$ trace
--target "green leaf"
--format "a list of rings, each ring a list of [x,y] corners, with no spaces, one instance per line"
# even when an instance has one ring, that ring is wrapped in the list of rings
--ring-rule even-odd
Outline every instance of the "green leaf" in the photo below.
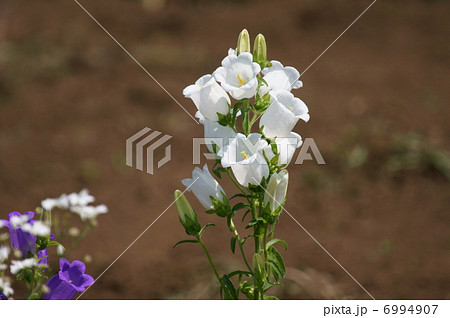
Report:
[[[223,283],[224,287],[225,297],[225,299],[230,299],[237,300],[238,298],[236,290],[232,282],[229,278],[227,274],[223,275],[221,279]]]
[[[230,121],[230,119],[229,114],[224,115],[220,113],[215,113],[217,114],[219,119],[218,122],[220,125],[224,126],[228,126],[228,125]]]
[[[247,209],[251,207],[247,204],[240,202],[238,203],[237,204],[233,206],[232,211],[233,212],[234,212],[241,209]]]
[[[246,198],[249,196],[239,193],[234,195],[229,199],[231,200],[235,198],[240,197]]]
[[[265,300],[278,300],[280,299],[274,296],[270,296],[264,295],[263,298]]]
[[[283,278],[282,272],[280,268],[276,262],[274,260],[270,259],[268,260],[268,264],[270,267],[275,280],[276,281],[278,282],[279,281],[282,276]]]
[[[241,244],[244,244],[247,239],[252,237],[256,237],[255,236],[254,234],[249,234],[251,235],[248,235],[241,239]]]
[[[286,251],[288,248],[287,242],[283,241],[285,240],[277,239],[273,239],[266,243],[266,249],[268,249],[273,245],[277,243],[282,243],[284,246]]]
[[[172,247],[174,248],[178,245],[185,243],[199,243],[199,241],[197,240],[183,240],[178,242]]]
[[[231,239],[230,244],[232,253],[235,254],[235,250],[237,239],[234,235],[232,238],[231,236]]]
[[[215,170],[213,170],[213,173],[220,179],[221,179],[221,175],[219,171]]]
[[[282,284],[280,283],[273,283],[267,280],[266,280],[263,285],[262,290],[265,292],[271,288],[271,287],[276,286],[282,286]]]
[[[245,275],[251,277],[252,275],[252,273],[247,271],[237,270],[232,272],[226,275],[229,277],[232,277],[236,275]]]
[[[282,257],[279,252],[278,252],[274,246],[272,246],[268,249],[269,257],[269,258],[275,262],[278,266],[280,269],[282,275],[280,276],[284,277],[286,273],[286,270],[283,258]]]
[[[248,209],[244,214],[241,221],[242,223],[247,215],[248,213],[249,215],[250,209]]]
[[[201,236],[205,230],[207,228],[211,226],[215,226],[215,224],[211,223],[206,224],[204,227],[203,226],[199,232],[199,236]]]

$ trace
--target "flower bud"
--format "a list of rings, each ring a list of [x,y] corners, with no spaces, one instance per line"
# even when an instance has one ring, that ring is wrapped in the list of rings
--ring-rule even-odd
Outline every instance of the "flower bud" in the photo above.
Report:
[[[62,256],[65,254],[65,249],[63,245],[59,244],[56,249],[57,255],[61,257]]]
[[[179,219],[181,223],[185,229],[188,235],[196,235],[200,232],[201,227],[198,221],[197,216],[195,212],[190,205],[188,201],[181,191],[176,190],[174,194],[176,206],[178,210]]]
[[[245,29],[243,29],[239,35],[237,45],[237,55],[238,55],[244,52],[251,52],[250,41],[250,37],[248,31]]]
[[[260,255],[261,254],[255,253],[253,257],[253,267],[255,282],[256,287],[262,287],[262,284],[263,286],[265,280],[266,274],[263,261]]]
[[[266,62],[267,58],[267,48],[265,39],[263,35],[262,34],[258,34],[255,39],[254,45],[253,58],[254,62],[261,63],[259,64]]]
[[[271,212],[274,212],[284,203],[286,195],[288,183],[288,173],[286,170],[282,170],[282,171],[278,173],[274,173],[270,178],[268,183],[267,190],[264,197],[264,204],[265,206],[269,205]]]

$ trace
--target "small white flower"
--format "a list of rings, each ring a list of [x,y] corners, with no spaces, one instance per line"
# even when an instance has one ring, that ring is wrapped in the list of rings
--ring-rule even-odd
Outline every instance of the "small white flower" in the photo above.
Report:
[[[19,215],[15,215],[10,218],[10,222],[11,226],[15,229],[19,227],[21,227],[25,224],[30,220],[30,216],[25,214],[24,215],[17,216]]]
[[[271,212],[273,212],[284,203],[286,196],[288,184],[288,171],[284,170],[278,173],[274,173],[270,178],[268,183],[266,192],[264,198],[264,203],[265,205],[269,204]]]
[[[0,229],[4,227],[5,225],[4,220],[0,220]]]
[[[52,210],[59,205],[59,201],[58,199],[48,198],[42,201],[41,200],[41,204],[42,208],[48,211],[50,211]]]
[[[189,188],[189,191],[192,191],[197,198],[204,207],[209,210],[215,208],[211,200],[210,196],[220,201],[223,201],[223,196],[225,193],[223,189],[220,185],[212,176],[208,169],[207,165],[205,164],[202,170],[197,167],[193,169],[192,175],[192,179],[187,178],[187,179],[182,180],[182,184]]]
[[[197,80],[195,84],[187,87],[182,91],[186,98],[191,98],[202,115],[207,119],[213,121],[219,121],[218,113],[225,115],[228,113],[231,102],[229,96],[221,86],[215,81],[214,77],[208,74]]]
[[[253,57],[251,53],[245,52],[238,55],[229,55],[223,59],[221,67],[217,68],[213,75],[218,82],[220,82],[225,91],[229,92],[232,97],[238,100],[245,98],[252,98],[256,93],[257,85],[258,87],[257,75],[261,70],[259,64],[253,62]]]
[[[219,156],[222,157],[221,162],[223,167],[231,167],[233,173],[240,184],[246,187],[250,184],[258,185],[261,181],[263,177],[268,177],[269,173],[269,168],[263,155],[263,151],[269,152],[269,147],[267,142],[261,138],[261,134],[255,133],[249,134],[247,138],[243,133],[238,133],[234,139],[229,144],[219,151]]]
[[[8,259],[10,252],[10,250],[8,246],[0,246],[0,263],[2,263]]]
[[[62,209],[68,209],[70,205],[70,202],[67,194],[63,194],[57,199],[58,201],[58,207]]]
[[[49,235],[50,233],[50,227],[48,226],[43,222],[39,221],[35,221],[33,224],[27,223],[22,226],[22,230],[26,232],[31,233],[32,235],[44,237]]]
[[[76,193],[72,193],[68,195],[68,199],[71,206],[86,206],[90,203],[94,202],[96,198],[88,193],[90,192],[86,189],[82,189],[78,194]]]
[[[299,81],[300,74],[295,68],[291,67],[285,67],[278,61],[274,60],[270,62],[273,64],[270,68],[265,68],[261,71],[264,75],[263,79],[267,82],[268,86],[262,85],[259,90],[259,95],[262,96],[271,90],[281,90],[290,92],[292,89],[296,89],[302,87],[303,85],[301,81]]]
[[[108,212],[108,209],[106,205],[99,205],[97,206],[74,206],[70,208],[70,211],[77,214],[81,217],[82,220],[91,219],[89,220],[94,220],[98,214],[104,214]]]
[[[14,291],[12,287],[11,286],[10,282],[5,280],[1,277],[0,278],[0,290],[2,290],[3,295],[7,297],[8,297],[13,294],[14,294]]]
[[[271,104],[263,114],[260,120],[259,125],[263,130],[264,135],[269,138],[282,137],[287,137],[295,126],[299,119],[303,119],[306,123],[309,119],[308,109],[305,103],[298,98],[295,98],[293,94],[289,92],[281,90],[277,90],[269,93],[271,97]]]
[[[205,118],[200,118],[200,123],[204,125],[204,137],[206,140],[205,142],[208,150],[212,153],[213,151],[212,143],[216,144],[218,148],[217,150],[222,148],[228,144],[230,140],[236,136],[236,132],[231,128],[227,126],[222,126],[217,122],[211,121]]]
[[[15,275],[25,268],[31,268],[38,265],[36,259],[32,258],[26,258],[28,259],[20,260],[12,260],[12,263],[10,267],[10,272]]]

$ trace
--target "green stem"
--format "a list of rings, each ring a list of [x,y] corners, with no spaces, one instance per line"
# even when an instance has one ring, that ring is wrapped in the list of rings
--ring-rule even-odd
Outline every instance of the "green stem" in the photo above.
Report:
[[[255,253],[259,253],[260,246],[259,227],[260,226],[256,225],[254,227],[254,235],[255,249]],[[256,220],[258,216],[256,206],[256,200],[252,200],[251,203],[251,208],[252,216],[253,220]]]
[[[250,272],[251,273],[253,273],[253,271],[247,260],[243,247],[243,245],[240,238],[239,233],[238,235],[235,231],[236,239],[238,242],[239,248],[245,264]]]
[[[205,253],[210,265],[213,270],[216,277],[220,284],[222,285],[222,282],[219,275],[217,270],[207,249],[204,243],[200,237],[197,237],[198,241],[202,247]]]
[[[256,114],[255,112],[253,115],[253,119],[252,117],[250,124],[250,127],[252,127],[256,120],[257,120],[258,116],[257,112]]]

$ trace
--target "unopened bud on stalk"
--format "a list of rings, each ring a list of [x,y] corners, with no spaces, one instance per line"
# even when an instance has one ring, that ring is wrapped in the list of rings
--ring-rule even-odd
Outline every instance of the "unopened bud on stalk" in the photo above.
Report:
[[[245,29],[243,29],[239,35],[237,45],[237,55],[238,55],[244,52],[251,52],[250,41],[250,37],[248,31]]]
[[[264,197],[264,204],[265,206],[269,205],[271,212],[275,212],[284,203],[286,196],[288,184],[288,172],[285,170],[283,170],[278,173],[274,173],[270,178],[267,187],[267,191]]]
[[[59,244],[56,249],[57,255],[59,256],[63,256],[65,253],[65,249],[63,245]]]
[[[255,39],[254,44],[253,58],[254,62],[261,63],[262,63],[266,62],[267,58],[267,47],[265,39],[263,35],[262,34],[258,34]]]
[[[179,219],[181,223],[185,229],[188,235],[195,235],[199,233],[201,227],[198,221],[197,216],[195,212],[190,205],[186,198],[180,190],[176,190],[174,194],[176,206],[178,210]]]
[[[253,269],[254,273],[255,283],[257,287],[261,287],[264,283],[265,278],[266,274],[263,261],[260,255],[261,254],[255,253],[253,257]]]

